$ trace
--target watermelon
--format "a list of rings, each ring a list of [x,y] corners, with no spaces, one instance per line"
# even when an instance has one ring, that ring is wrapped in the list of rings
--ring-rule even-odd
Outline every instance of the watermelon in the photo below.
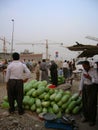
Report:
[[[23,104],[26,105],[27,105],[29,100],[30,100],[30,97],[28,96],[24,96],[23,100]]]
[[[74,101],[70,101],[72,102],[68,105],[68,108],[70,111],[73,110],[73,109],[76,105],[77,104],[76,101],[72,100]]]
[[[54,104],[53,105],[53,111],[54,113],[58,113],[59,112],[59,108],[58,105]]]
[[[48,107],[50,104],[50,102],[48,101],[43,101],[42,104],[43,107]]]
[[[30,109],[31,111],[35,111],[36,110],[36,106],[37,105],[33,104]]]
[[[3,101],[3,103],[1,105],[2,108],[9,108],[9,103],[7,101]]]
[[[36,107],[41,107],[41,100],[36,98],[35,101]]]
[[[79,106],[76,106],[72,111],[73,114],[77,114],[79,112],[80,108]]]
[[[68,94],[64,95],[61,99],[62,103],[65,103],[69,100],[70,96],[71,95],[66,95]]]
[[[74,93],[71,97],[71,100],[77,100],[79,96],[79,94],[78,93]]]
[[[55,101],[57,102],[62,98],[62,94],[59,92],[55,97]]]

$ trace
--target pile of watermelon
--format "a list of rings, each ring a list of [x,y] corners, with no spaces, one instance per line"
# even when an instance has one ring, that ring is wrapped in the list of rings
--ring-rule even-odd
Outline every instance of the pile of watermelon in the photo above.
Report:
[[[23,103],[24,109],[29,110],[38,114],[43,113],[52,113],[56,114],[58,118],[61,117],[62,113],[71,114],[75,114],[79,113],[82,107],[81,97],[78,94],[78,93],[71,94],[71,92],[67,90],[68,91],[61,90],[63,89],[50,88],[48,87],[52,84],[47,84],[47,81],[42,81],[32,80],[24,84],[24,94]],[[5,96],[2,105],[1,103],[2,108],[8,108],[9,106],[7,96]],[[15,101],[15,105],[17,106],[17,104]]]
[[[64,83],[65,83],[65,79],[64,76],[60,76],[59,74],[58,79],[58,85],[60,85]],[[49,76],[49,79],[51,83],[51,76]]]

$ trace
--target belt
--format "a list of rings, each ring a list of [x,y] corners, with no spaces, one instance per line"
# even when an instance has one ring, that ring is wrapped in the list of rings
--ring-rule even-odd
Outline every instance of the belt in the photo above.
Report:
[[[24,81],[21,79],[8,79],[11,80],[20,81]]]
[[[93,84],[84,84],[85,86],[89,86]]]

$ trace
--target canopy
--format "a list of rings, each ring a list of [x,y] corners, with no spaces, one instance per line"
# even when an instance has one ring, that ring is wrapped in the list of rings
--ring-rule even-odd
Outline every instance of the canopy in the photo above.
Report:
[[[94,46],[96,45],[84,45],[77,42],[76,43],[78,44],[71,46],[67,47],[69,50],[74,51],[82,51],[82,52],[78,57],[78,58],[81,57],[88,57],[86,58],[91,57],[92,57],[97,54],[98,54],[98,45]]]
[[[94,49],[92,50],[98,50],[98,46],[92,45],[88,45],[78,44],[76,45],[75,45],[67,47],[69,50],[74,51],[79,51],[90,50]]]
[[[80,58],[84,57],[88,57],[86,58],[91,57],[92,57],[97,54],[98,54],[98,50],[84,50],[78,57],[78,58],[82,57]]]

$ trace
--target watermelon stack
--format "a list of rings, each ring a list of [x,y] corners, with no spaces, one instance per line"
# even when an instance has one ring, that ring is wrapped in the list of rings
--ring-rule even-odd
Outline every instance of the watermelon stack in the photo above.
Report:
[[[60,85],[64,83],[65,83],[65,79],[64,76],[58,76],[58,85]],[[51,83],[51,76],[49,76],[49,79]]]
[[[47,84],[47,81],[41,81],[33,80],[24,84],[24,92],[23,105],[24,109],[29,110],[38,114],[43,113],[47,113],[47,112],[56,114],[58,118],[61,117],[62,113],[71,114],[76,114],[80,111],[82,107],[81,98],[77,93],[73,94],[71,94],[71,92],[67,90],[68,91],[63,91],[62,89],[50,88],[48,87],[52,84]],[[7,97],[8,96],[4,97],[4,100],[1,106],[3,107],[1,108],[8,108],[9,106],[7,98]]]

